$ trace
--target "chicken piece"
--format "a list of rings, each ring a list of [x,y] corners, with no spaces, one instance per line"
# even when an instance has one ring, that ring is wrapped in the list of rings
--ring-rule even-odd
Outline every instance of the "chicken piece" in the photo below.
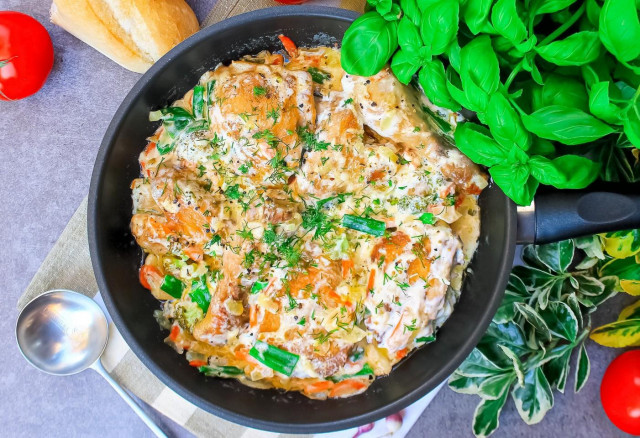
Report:
[[[268,65],[238,60],[227,67],[220,67],[210,75],[203,77],[202,81],[215,81],[214,94],[215,100],[209,109],[210,121],[210,131],[216,133],[221,139],[221,152],[229,168],[236,170],[244,163],[249,162],[253,164],[247,175],[262,178],[267,177],[272,166],[283,161],[290,168],[297,168],[300,157],[300,148],[297,132],[298,127],[313,126],[315,119],[315,106],[313,100],[311,75],[303,71],[290,71],[279,65]]]
[[[317,106],[318,113],[316,135],[317,141],[314,149],[307,147],[304,161],[296,180],[300,192],[312,194],[318,197],[324,197],[330,194],[349,192],[353,192],[363,187],[365,183],[359,176],[364,174],[366,159],[362,140],[363,136],[363,126],[353,106],[353,99],[348,99],[344,93],[338,92],[331,92],[323,99],[318,101]]]
[[[225,344],[231,331],[240,329],[249,319],[248,308],[246,304],[246,294],[240,286],[240,275],[243,270],[241,257],[230,250],[224,250],[222,257],[222,269],[223,277],[219,281],[215,290],[211,295],[211,301],[205,317],[194,326],[193,335],[197,340],[216,346]]]
[[[453,267],[463,262],[460,240],[453,235],[448,227],[437,227],[425,225],[415,221],[389,236],[378,240],[371,251],[372,263],[370,284],[372,292],[367,295],[364,303],[371,313],[365,320],[366,325],[381,347],[386,348],[392,355],[407,348],[413,336],[433,320],[444,299]],[[408,236],[422,236],[417,240]]]
[[[473,193],[478,194],[487,184],[486,176],[465,156],[456,149],[444,145],[443,141],[434,134],[424,118],[424,114],[414,92],[408,87],[399,82],[388,67],[371,78],[349,75],[344,75],[342,82],[345,92],[353,94],[359,112],[365,125],[372,129],[376,134],[400,144],[410,154],[427,159],[434,167],[439,168],[446,179],[455,183],[460,192]]]

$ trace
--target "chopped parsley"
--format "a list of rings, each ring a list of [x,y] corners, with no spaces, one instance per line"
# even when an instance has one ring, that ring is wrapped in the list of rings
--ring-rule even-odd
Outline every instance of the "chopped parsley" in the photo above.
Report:
[[[242,196],[242,192],[239,190],[239,186],[240,185],[237,184],[230,186],[225,190],[225,194],[228,198],[236,200],[240,198]]]
[[[254,86],[253,89],[253,94],[256,96],[261,96],[266,95],[267,91],[265,88],[258,86]]]
[[[327,72],[325,72],[314,67],[309,67],[307,70],[311,76],[311,77],[313,81],[314,82],[322,84],[326,80],[331,78],[331,74]]]
[[[353,103],[353,98],[349,98],[344,101],[342,106],[345,107],[348,105]]]
[[[331,143],[323,141],[319,141],[316,134],[310,131],[307,126],[302,126],[297,128],[297,133],[300,139],[306,146],[308,150],[313,151],[327,150]]]

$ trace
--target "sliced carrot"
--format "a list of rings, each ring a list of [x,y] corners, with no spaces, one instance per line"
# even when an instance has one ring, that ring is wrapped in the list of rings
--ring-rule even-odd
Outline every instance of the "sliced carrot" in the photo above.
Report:
[[[285,36],[281,34],[278,37],[283,45],[288,54],[293,58],[297,57],[298,54],[296,45],[295,44],[290,38]]]
[[[309,384],[304,387],[304,391],[309,394],[312,394],[325,391],[329,389],[334,385],[333,382],[324,380],[326,381],[320,381],[312,383]]]
[[[198,262],[202,260],[204,255],[203,249],[199,247],[191,246],[187,246],[183,251],[188,257],[194,261]]]
[[[156,143],[154,142],[149,142],[147,146],[145,147],[144,152],[146,154],[147,154],[156,147]]]
[[[207,362],[202,360],[193,360],[189,362],[189,365],[194,367],[198,367],[207,365]]]
[[[466,190],[468,194],[477,195],[478,195],[483,191],[474,183],[472,183]]]
[[[366,383],[359,379],[349,379],[338,383],[332,388],[329,394],[330,397],[340,397],[349,395],[357,392],[367,387]]]
[[[344,279],[348,276],[349,272],[354,266],[354,262],[350,259],[343,259],[342,262],[342,275]]]
[[[156,276],[161,277],[162,275],[161,271],[153,265],[148,265],[144,264],[140,270],[139,275],[139,280],[142,286],[147,289],[151,290],[151,286],[149,282],[149,276]]]
[[[368,280],[367,291],[371,291],[372,290],[374,286],[376,273],[376,269],[372,269]]]
[[[242,360],[247,360],[249,356],[248,357],[248,353],[249,349],[246,347],[239,347],[241,348],[237,348],[234,352],[234,356],[239,359]]]
[[[404,349],[397,351],[396,355],[396,359],[400,359],[404,358],[407,354],[408,352],[408,348],[404,348]]]
[[[178,325],[174,325],[171,330],[170,332],[169,339],[174,342],[176,341],[180,333],[180,328]]]

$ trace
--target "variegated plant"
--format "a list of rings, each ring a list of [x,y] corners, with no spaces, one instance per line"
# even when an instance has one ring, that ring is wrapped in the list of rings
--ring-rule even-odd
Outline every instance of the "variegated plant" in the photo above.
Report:
[[[478,395],[481,399],[473,418],[473,431],[476,436],[488,436],[498,428],[500,413],[510,394],[521,417],[528,424],[537,424],[554,404],[554,389],[564,394],[572,356],[576,356],[574,390],[579,392],[589,377],[590,365],[584,342],[591,329],[590,315],[599,305],[622,289],[618,275],[625,271],[617,267],[603,251],[608,237],[593,236],[540,246],[525,246],[522,256],[525,265],[515,267],[512,271],[505,296],[487,332],[473,352],[449,379],[449,387],[458,392]]]

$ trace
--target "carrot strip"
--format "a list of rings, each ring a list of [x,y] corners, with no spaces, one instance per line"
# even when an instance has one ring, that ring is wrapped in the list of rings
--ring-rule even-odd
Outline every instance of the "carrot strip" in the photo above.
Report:
[[[367,291],[371,291],[373,289],[375,281],[376,271],[375,269],[372,269],[370,273],[370,274],[367,287]]]
[[[174,325],[171,330],[169,337],[170,340],[174,342],[176,341],[178,336],[180,333],[180,328],[178,325]]]
[[[148,275],[154,275],[163,276],[159,269],[154,266],[150,265],[145,265],[140,269],[139,276],[139,280],[142,286],[150,290],[151,286],[148,280]]]
[[[408,352],[408,348],[403,348],[405,349],[399,350],[396,354],[396,359],[400,359],[404,358],[407,354]]]
[[[334,385],[331,381],[319,381],[307,385],[305,386],[304,391],[309,394],[312,394],[325,391],[329,389]]]
[[[278,37],[283,45],[289,56],[293,58],[297,57],[298,53],[297,51],[297,47],[293,41],[288,37],[285,36],[281,34]]]
[[[189,365],[194,367],[198,367],[207,365],[207,362],[202,360],[193,360],[189,362]]]
[[[329,396],[332,397],[339,397],[349,395],[359,391],[367,387],[366,383],[359,379],[350,379],[337,383],[331,390]]]
[[[350,259],[343,259],[342,262],[342,275],[344,279],[348,276],[349,272],[354,266],[354,262]]]

